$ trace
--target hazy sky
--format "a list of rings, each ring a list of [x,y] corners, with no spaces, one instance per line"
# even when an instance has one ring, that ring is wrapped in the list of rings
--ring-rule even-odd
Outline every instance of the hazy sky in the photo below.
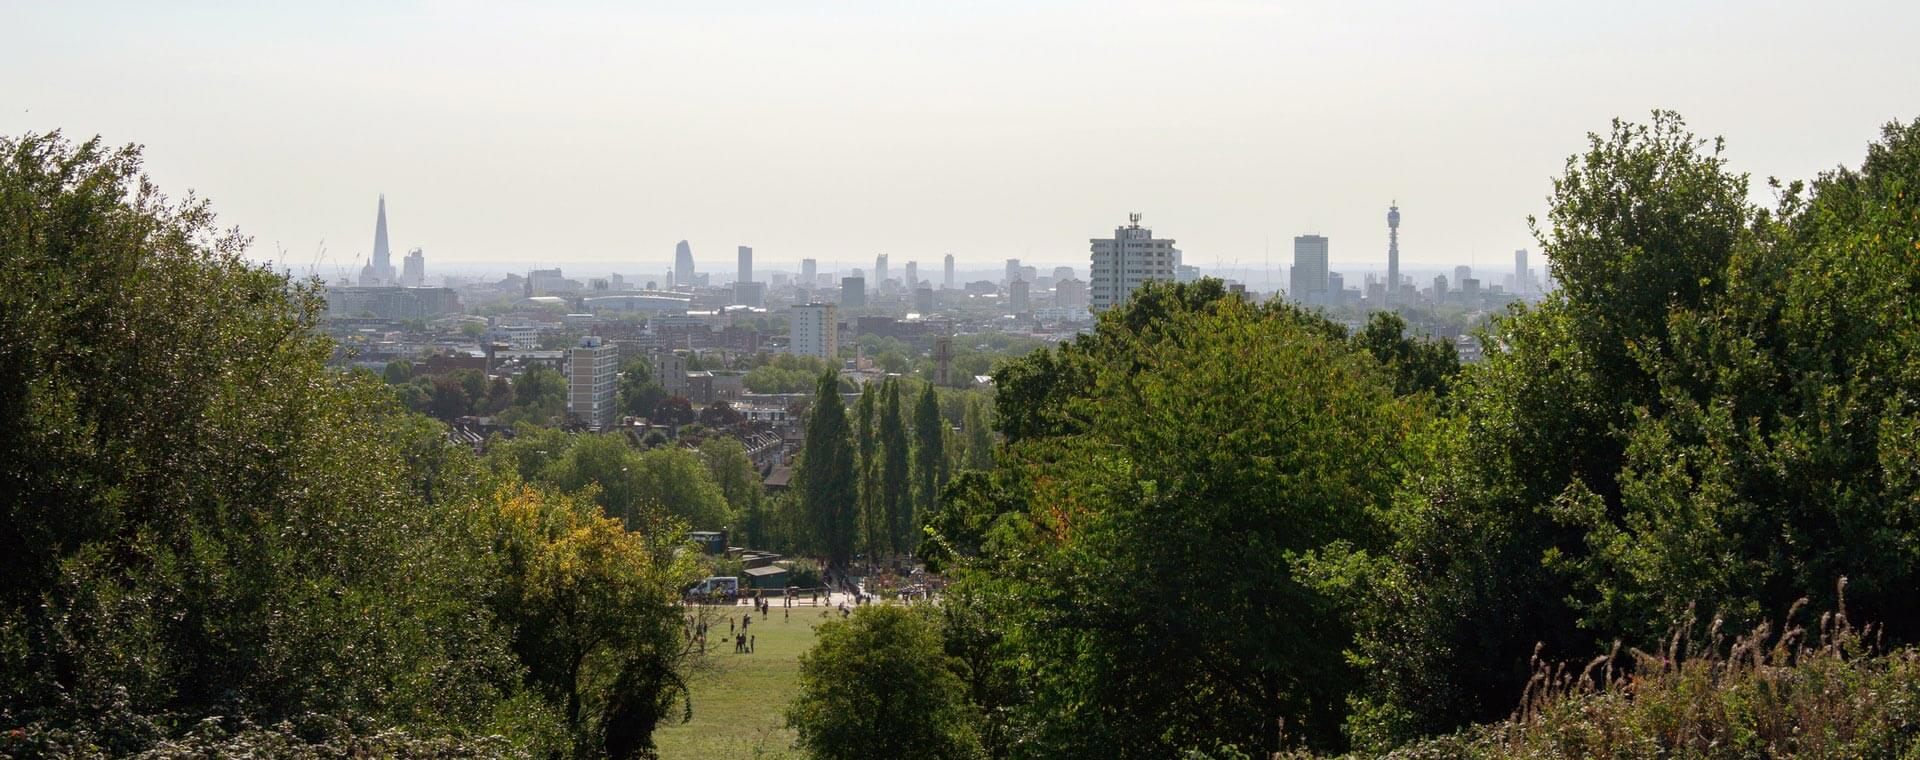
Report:
[[[678,239],[691,239],[701,269],[730,278],[735,244],[755,245],[762,272],[816,256],[824,268],[870,266],[875,252],[931,270],[944,252],[982,269],[1009,257],[1086,269],[1088,237],[1110,232],[1132,210],[1204,267],[1284,267],[1296,233],[1327,234],[1335,262],[1384,262],[1386,205],[1399,199],[1406,266],[1509,265],[1563,160],[1614,115],[1642,118],[1652,107],[1679,109],[1699,133],[1726,135],[1733,165],[1757,176],[1807,177],[1839,163],[1856,164],[1884,121],[1920,117],[1920,2],[1805,2],[1249,2],[929,2],[409,3],[123,3],[0,1],[0,133],[52,130],[145,144],[150,173],[171,192],[195,189],[256,240],[255,254],[306,267],[324,242],[328,264],[355,262],[370,250],[376,194],[387,194],[395,252],[422,245],[432,267],[464,262],[511,270],[537,263],[606,262],[616,272],[663,269]]]

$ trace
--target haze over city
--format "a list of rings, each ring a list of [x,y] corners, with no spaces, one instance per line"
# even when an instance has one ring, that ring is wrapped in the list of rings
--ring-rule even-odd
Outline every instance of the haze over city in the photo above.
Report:
[[[0,67],[17,74],[0,86],[0,134],[49,129],[146,145],[149,171],[164,186],[214,199],[223,221],[255,237],[254,258],[332,273],[357,267],[369,254],[375,197],[388,196],[395,248],[424,247],[437,270],[523,271],[535,265],[659,272],[686,238],[711,269],[723,269],[735,245],[754,245],[765,270],[792,270],[811,257],[826,271],[869,265],[879,252],[928,267],[953,252],[964,269],[993,269],[1005,258],[1086,268],[1088,238],[1108,233],[1134,210],[1205,270],[1285,270],[1294,234],[1327,235],[1334,265],[1382,266],[1388,202],[1401,205],[1403,267],[1441,270],[1459,263],[1501,266],[1515,248],[1535,247],[1524,217],[1542,212],[1551,176],[1607,119],[1673,107],[1703,136],[1737,131],[1730,166],[1758,177],[1812,177],[1900,114],[1887,94],[1920,92],[1909,36],[1920,20],[1915,3],[1295,4],[1221,1],[1180,3],[975,3],[946,9],[891,3],[670,5],[453,3],[355,4],[302,9],[244,4],[18,3],[0,11],[2,25],[20,31],[0,51]]]

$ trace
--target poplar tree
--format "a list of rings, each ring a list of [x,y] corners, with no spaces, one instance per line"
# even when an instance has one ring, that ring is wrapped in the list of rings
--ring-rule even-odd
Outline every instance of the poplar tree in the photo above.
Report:
[[[885,400],[879,427],[879,447],[881,451],[881,510],[884,515],[888,546],[895,553],[904,552],[910,545],[908,531],[911,525],[910,472],[909,441],[906,432],[898,381],[889,381],[883,391]]]
[[[914,424],[916,477],[917,486],[916,513],[913,520],[915,525],[936,509],[939,492],[947,478],[947,461],[944,450],[944,433],[946,427],[940,413],[937,396],[933,386],[928,384],[920,396],[915,412]]]
[[[812,411],[809,415],[804,445],[797,475],[800,481],[801,509],[814,533],[817,544],[826,554],[830,568],[845,569],[851,557],[854,534],[857,528],[857,491],[854,473],[854,449],[849,436],[845,409],[839,397],[837,372],[829,371],[820,377]]]

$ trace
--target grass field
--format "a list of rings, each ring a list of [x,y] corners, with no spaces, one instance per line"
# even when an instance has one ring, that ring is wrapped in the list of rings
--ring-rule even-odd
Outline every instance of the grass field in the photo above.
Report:
[[[831,618],[820,616],[825,607],[793,607],[791,620],[783,620],[782,609],[776,605],[764,620],[756,614],[749,631],[757,637],[755,654],[734,654],[725,616],[730,613],[737,621],[750,607],[706,608],[718,630],[710,629],[707,657],[691,683],[694,714],[690,723],[664,725],[655,736],[662,760],[798,757],[790,748],[794,734],[783,727],[785,708],[798,691],[798,657],[814,644],[813,627]],[[837,620],[838,612],[829,612]]]

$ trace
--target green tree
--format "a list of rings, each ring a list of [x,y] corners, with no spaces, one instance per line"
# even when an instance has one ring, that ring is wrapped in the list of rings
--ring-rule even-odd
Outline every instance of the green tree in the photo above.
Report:
[[[1459,371],[1458,355],[1451,342],[1446,340],[1422,340],[1406,335],[1406,321],[1395,312],[1373,312],[1366,325],[1353,339],[1356,345],[1366,351],[1390,371],[1396,392],[1403,395],[1425,391],[1437,397],[1445,397],[1449,392],[1453,378]]]
[[[977,470],[991,470],[994,465],[993,441],[991,429],[987,420],[986,404],[974,398],[969,398],[965,411],[964,427],[967,438],[967,467]]]
[[[881,455],[881,489],[878,512],[882,515],[886,548],[897,554],[910,550],[915,542],[912,536],[912,511],[909,439],[906,430],[898,381],[888,381],[881,392],[885,399],[879,422],[878,445]]]
[[[388,363],[383,370],[382,375],[384,382],[393,385],[403,384],[409,382],[412,376],[412,366],[410,362],[404,359],[396,359]]]
[[[1419,402],[1396,398],[1384,370],[1311,315],[1221,298],[1168,310],[1150,321],[1113,313],[1082,346],[1097,374],[1071,395],[1035,394],[1034,401],[1079,409],[1067,434],[1029,435],[1003,449],[999,468],[1020,474],[1005,488],[953,494],[955,501],[1008,501],[989,505],[956,503],[933,527],[964,558],[969,534],[987,533],[978,557],[961,562],[959,592],[989,600],[986,612],[1005,633],[1002,659],[1017,664],[1021,695],[1014,704],[985,706],[1012,714],[1022,756],[1164,757],[1188,747],[1235,746],[1259,755],[1281,749],[1281,733],[1322,746],[1339,745],[1345,701],[1359,680],[1344,656],[1351,634],[1339,592],[1353,561],[1381,535],[1386,508],[1407,462],[1404,433],[1425,420]],[[1134,304],[1153,309],[1169,303],[1151,284]],[[1002,399],[1002,407],[1015,417],[1033,417]]]
[[[981,756],[974,717],[966,703],[964,686],[954,674],[936,628],[920,610],[885,605],[859,608],[849,619],[821,624],[814,647],[800,658],[800,694],[787,711],[787,722],[798,734],[797,744],[811,756],[821,760],[894,757],[937,758],[971,758]]]
[[[869,557],[877,555],[884,544],[884,512],[882,508],[880,482],[881,468],[878,454],[877,384],[869,382],[863,385],[856,409],[854,437],[857,443],[858,456],[857,465],[859,477],[859,512],[865,540],[865,548]]]
[[[171,200],[142,175],[138,150],[31,134],[0,140],[0,521],[0,707],[14,726],[37,723],[87,732],[91,752],[137,755],[174,729],[216,714],[269,724],[309,712],[362,718],[375,724],[480,731],[516,688],[502,633],[481,612],[492,576],[468,518],[475,464],[434,425],[406,414],[372,373],[341,373],[325,365],[335,348],[317,327],[325,303],[318,283],[293,281],[245,258],[247,238],[220,228],[206,202]]]
[[[1728,283],[1724,269],[1758,212],[1748,207],[1746,178],[1726,171],[1720,143],[1694,138],[1677,115],[1659,111],[1648,126],[1616,121],[1609,135],[1591,135],[1586,153],[1570,157],[1550,199],[1550,233],[1539,233],[1563,290],[1534,308],[1514,307],[1483,337],[1486,359],[1457,377],[1450,396],[1459,406],[1457,423],[1420,444],[1435,460],[1407,486],[1386,560],[1356,584],[1370,599],[1353,603],[1361,629],[1355,659],[1368,665],[1369,685],[1358,701],[1352,734],[1363,744],[1382,748],[1401,738],[1504,716],[1526,680],[1535,651],[1572,657],[1623,631],[1581,611],[1599,601],[1598,590],[1577,577],[1588,561],[1595,512],[1616,519],[1625,509],[1621,476],[1636,418],[1662,415],[1677,399],[1662,393],[1653,369],[1672,355],[1667,315],[1701,308],[1717,299]]]
[[[626,363],[621,369],[618,391],[621,411],[627,416],[648,417],[668,395],[655,376],[650,366],[644,359],[636,358]]]
[[[800,514],[805,516],[815,546],[827,557],[830,567],[837,570],[845,570],[851,559],[858,517],[857,504],[858,490],[854,475],[854,452],[843,404],[839,396],[837,372],[821,374],[807,422],[805,438],[796,475]]]
[[[914,462],[917,488],[915,514],[911,524],[915,526],[935,512],[940,491],[944,487],[948,475],[946,455],[944,451],[944,438],[948,428],[940,412],[938,399],[933,384],[928,384],[923,390],[915,407],[914,428]]]
[[[771,518],[760,473],[748,456],[745,446],[737,439],[727,436],[717,436],[709,439],[701,445],[700,452],[713,478],[724,495],[733,515],[740,521],[740,529],[746,546],[763,548],[771,546]]]
[[[523,371],[513,382],[514,407],[523,415],[542,425],[551,425],[562,419],[565,413],[567,388],[564,377],[556,370],[542,366],[532,366]]]

